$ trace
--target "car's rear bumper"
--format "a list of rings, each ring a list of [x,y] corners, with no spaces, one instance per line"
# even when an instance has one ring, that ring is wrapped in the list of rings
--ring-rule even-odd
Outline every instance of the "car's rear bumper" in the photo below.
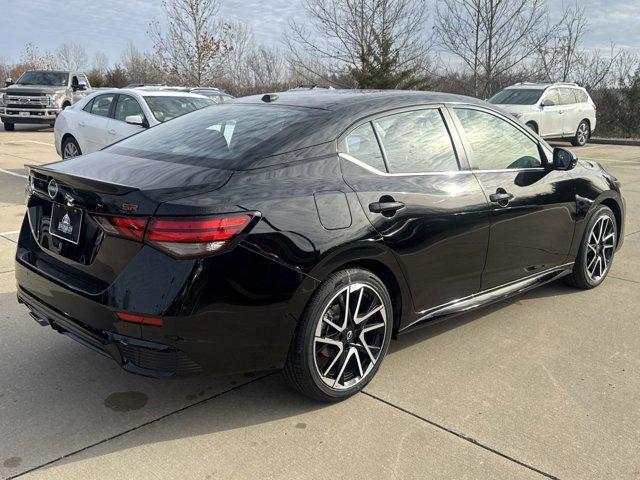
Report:
[[[168,345],[146,341],[136,338],[94,329],[69,317],[43,302],[34,295],[19,286],[17,296],[19,303],[24,304],[28,307],[31,317],[43,326],[49,325],[56,331],[101,354],[111,358],[127,371],[146,376],[160,378],[170,377],[175,375],[193,373],[201,371],[202,367],[189,358],[185,353]]]

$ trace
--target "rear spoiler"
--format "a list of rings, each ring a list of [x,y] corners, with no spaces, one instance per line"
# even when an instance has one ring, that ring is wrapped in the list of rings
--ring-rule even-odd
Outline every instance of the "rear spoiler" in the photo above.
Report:
[[[124,195],[140,190],[137,188],[114,183],[109,183],[89,178],[76,176],[65,173],[55,169],[43,166],[30,164],[25,166],[29,174],[48,182],[53,178],[62,182],[71,187],[83,190],[114,195]]]

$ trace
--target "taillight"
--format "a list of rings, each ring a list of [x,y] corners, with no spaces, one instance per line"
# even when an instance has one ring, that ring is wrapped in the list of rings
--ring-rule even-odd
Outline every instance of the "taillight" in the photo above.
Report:
[[[257,214],[234,214],[188,217],[157,217],[145,218],[137,217],[93,216],[105,232],[111,235],[138,241],[142,241],[177,258],[186,258],[197,257],[220,252],[230,247],[251,224]]]
[[[144,239],[145,242],[175,257],[181,258],[196,257],[219,252],[229,247],[252,222],[254,215],[248,214],[235,214],[222,216],[184,217],[158,217],[150,219]]]
[[[92,216],[101,226],[105,232],[111,235],[138,241],[142,241],[144,237],[145,228],[146,229],[148,218],[132,217],[102,216]]]
[[[597,110],[597,107],[595,103],[592,103],[592,106],[594,110]]]

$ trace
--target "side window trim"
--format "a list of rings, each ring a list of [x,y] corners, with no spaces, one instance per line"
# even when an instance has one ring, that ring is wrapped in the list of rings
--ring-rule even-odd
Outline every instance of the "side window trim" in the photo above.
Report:
[[[545,163],[549,166],[549,160],[545,150],[541,144],[526,127],[520,125],[516,122],[505,116],[497,112],[474,105],[470,104],[454,104],[446,106],[461,140],[469,166],[471,172],[485,172],[489,173],[496,172],[517,172],[536,171],[534,172],[546,171]],[[472,149],[463,127],[455,112],[456,108],[475,110],[492,115],[505,121],[516,128],[523,133],[536,144],[539,153],[542,166],[538,167],[517,168],[509,169],[481,169],[474,165],[472,161],[473,157],[472,153]]]
[[[424,104],[379,112],[363,119],[360,123],[354,123],[339,136],[338,141],[339,156],[368,170],[379,175],[388,176],[412,176],[435,175],[451,175],[471,173],[471,169],[461,136],[458,131],[456,116],[449,111],[449,106],[444,104]],[[373,121],[393,115],[429,109],[437,109],[448,133],[459,170],[414,172],[410,173],[391,173],[389,168],[388,159],[384,146],[378,131]],[[359,160],[346,152],[345,141],[349,134],[366,123],[369,123],[375,134],[387,171],[383,172]]]

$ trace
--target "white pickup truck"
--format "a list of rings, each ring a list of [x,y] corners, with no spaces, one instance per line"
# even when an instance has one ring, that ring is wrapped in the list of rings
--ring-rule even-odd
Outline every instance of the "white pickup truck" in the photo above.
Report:
[[[5,88],[0,91],[0,118],[4,125],[4,130],[13,131],[16,123],[33,124],[48,124],[53,126],[58,115],[63,109],[78,101],[92,90],[85,74],[80,72],[31,70],[23,73],[15,83],[7,79]]]

